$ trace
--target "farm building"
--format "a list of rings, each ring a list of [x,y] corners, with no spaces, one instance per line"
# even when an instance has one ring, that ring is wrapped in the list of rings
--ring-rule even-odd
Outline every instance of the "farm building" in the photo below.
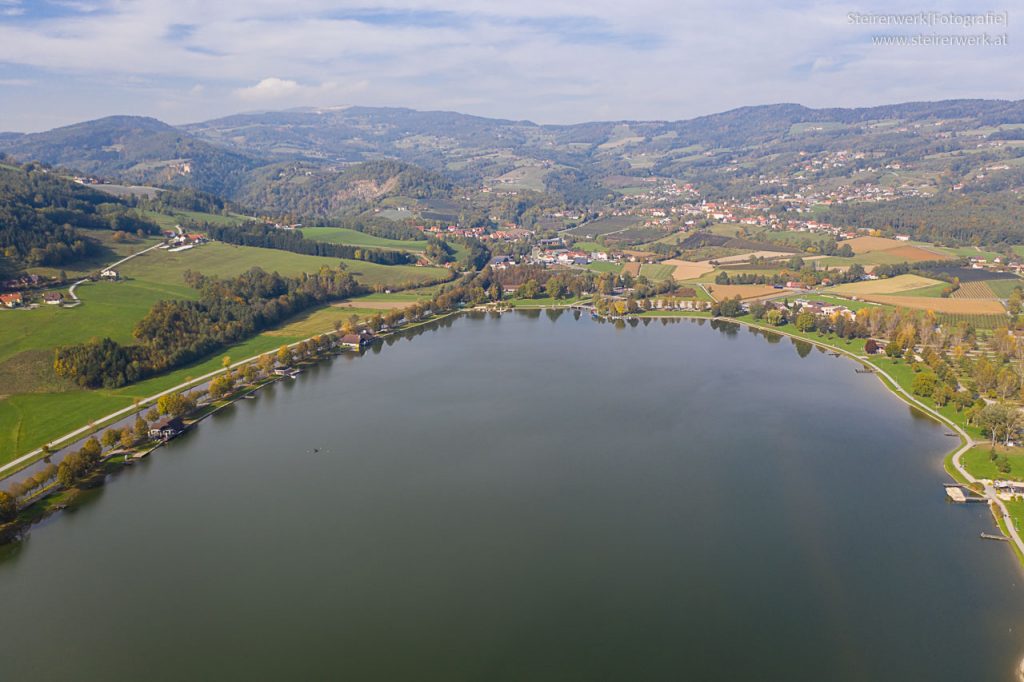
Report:
[[[46,292],[43,297],[45,304],[55,305],[63,303],[63,294],[60,292]]]

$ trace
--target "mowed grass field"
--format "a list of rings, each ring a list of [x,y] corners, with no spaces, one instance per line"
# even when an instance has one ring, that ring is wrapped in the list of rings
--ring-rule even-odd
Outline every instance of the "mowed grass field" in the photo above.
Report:
[[[443,280],[450,275],[446,268],[410,266],[388,266],[362,261],[305,255],[270,249],[214,243],[209,243],[196,248],[174,253],[159,249],[147,253],[125,264],[121,269],[123,276],[164,284],[181,285],[185,271],[190,269],[205,274],[226,277],[234,276],[257,266],[269,272],[275,271],[287,276],[316,272],[323,266],[336,267],[342,261],[355,278],[369,287],[377,285],[395,287],[430,283]]]
[[[940,281],[916,275],[907,274],[885,279],[869,280],[844,284],[833,287],[831,290],[839,294],[855,296],[874,294],[895,294],[940,285],[940,289],[946,285]]]
[[[111,263],[156,244],[163,239],[155,236],[142,238],[132,237],[124,242],[116,242],[113,238],[114,233],[108,230],[80,230],[83,235],[99,243],[99,251],[96,256],[59,267],[38,267],[28,268],[26,272],[53,277],[58,277],[62,269],[68,278],[72,280],[85,277],[96,273]]]
[[[640,274],[653,281],[660,281],[668,279],[673,276],[676,266],[663,264],[643,264],[640,269]]]
[[[426,248],[428,243],[424,240],[399,240],[384,238],[346,228],[326,227],[307,227],[300,229],[304,237],[311,240],[337,244],[415,252],[423,252]]]
[[[997,456],[1006,457],[1010,465],[1010,473],[1001,472],[991,458],[991,449],[989,445],[973,447],[963,455],[963,461],[964,467],[976,477],[994,480],[1000,479],[1005,480],[1024,480],[1024,448],[1008,448],[998,444],[995,449]]]
[[[1017,278],[1012,279],[986,280],[985,281],[991,291],[999,298],[1009,298],[1015,289],[1020,288],[1024,288],[1024,280]]]
[[[132,327],[159,300],[171,298],[195,298],[197,292],[183,285],[171,285],[139,281],[85,283],[75,290],[83,304],[72,308],[45,305],[33,310],[21,309],[0,311],[0,367],[6,361],[22,352],[43,347],[51,348],[60,345],[83,342],[95,337],[109,337],[120,342],[130,341]]]
[[[324,265],[337,267],[339,260],[258,248],[213,243],[174,254],[158,248],[120,266],[124,281],[85,283],[76,290],[83,303],[73,308],[42,306],[35,310],[0,311],[0,464],[142,398],[219,368],[224,353],[236,359],[267,351],[333,328],[334,320],[346,320],[354,314],[367,316],[390,307],[383,304],[384,297],[394,302],[396,295],[414,302],[425,290],[401,294],[381,295],[381,308],[374,308],[373,295],[362,298],[356,308],[322,306],[191,366],[120,389],[86,391],[56,377],[52,371],[53,352],[57,346],[85,342],[96,337],[107,337],[130,344],[134,325],[159,300],[196,298],[197,292],[184,284],[183,273],[189,269],[217,276],[234,276],[254,266],[292,276],[317,270]],[[346,259],[347,270],[367,286],[394,287],[438,281],[449,276],[447,269],[411,266],[387,266]]]

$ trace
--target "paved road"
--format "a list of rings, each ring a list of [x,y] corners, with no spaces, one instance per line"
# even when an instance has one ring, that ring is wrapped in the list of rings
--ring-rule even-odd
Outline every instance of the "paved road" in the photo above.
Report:
[[[132,254],[105,267],[102,269],[113,269],[125,262],[156,248],[160,247],[164,243],[162,242]],[[89,277],[77,281],[72,284],[69,289],[69,295],[73,301],[71,304],[65,305],[65,307],[73,307],[82,303],[76,293],[77,286],[90,281]]]

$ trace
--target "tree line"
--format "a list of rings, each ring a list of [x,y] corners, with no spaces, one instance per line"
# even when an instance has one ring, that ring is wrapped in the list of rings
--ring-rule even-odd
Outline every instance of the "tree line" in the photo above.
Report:
[[[347,273],[324,266],[317,274],[289,278],[255,268],[234,278],[221,279],[187,271],[186,282],[201,292],[196,301],[171,300],[157,302],[134,329],[135,344],[123,345],[108,338],[75,345],[57,347],[53,368],[58,376],[72,379],[81,386],[90,388],[123,386],[160,372],[182,366],[250,336],[317,304],[367,292]]]
[[[232,244],[282,250],[307,255],[360,260],[385,265],[401,265],[415,262],[416,257],[402,251],[368,248],[322,242],[306,239],[298,230],[282,230],[266,224],[251,222],[239,226],[219,225],[207,226],[207,232],[212,239]]]

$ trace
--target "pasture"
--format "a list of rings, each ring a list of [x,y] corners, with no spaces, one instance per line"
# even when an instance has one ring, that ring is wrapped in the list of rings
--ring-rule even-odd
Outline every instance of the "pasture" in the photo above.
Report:
[[[234,276],[257,266],[269,272],[276,271],[283,275],[290,276],[316,272],[323,266],[336,267],[343,262],[351,274],[360,282],[371,287],[396,287],[437,282],[448,278],[450,274],[446,268],[410,266],[388,266],[362,261],[304,255],[273,249],[231,245],[215,242],[184,251],[173,253],[160,249],[149,252],[125,264],[122,269],[123,276],[164,284],[182,284],[184,271],[189,270],[222,277]]]
[[[1009,298],[1015,289],[1020,288],[1024,288],[1024,280],[1017,278],[1013,279],[984,280],[991,291],[999,298]]]
[[[306,227],[299,229],[305,238],[315,241],[363,247],[387,249],[403,251],[422,252],[427,248],[427,240],[399,240],[384,238],[347,228],[325,227]]]
[[[643,264],[640,269],[640,275],[644,276],[653,281],[660,281],[673,277],[675,267],[671,265],[661,264]]]
[[[622,264],[618,263],[603,261],[596,261],[587,265],[586,268],[592,271],[600,273],[609,272],[619,274],[622,270]]]

